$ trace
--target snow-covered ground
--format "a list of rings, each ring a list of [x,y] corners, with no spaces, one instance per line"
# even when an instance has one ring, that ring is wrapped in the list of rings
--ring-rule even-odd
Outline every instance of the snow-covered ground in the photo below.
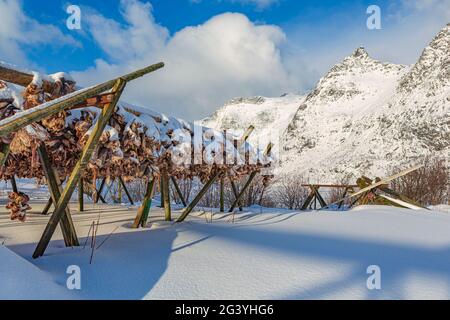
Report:
[[[48,218],[36,214],[44,205],[32,203],[33,211],[26,223],[10,222],[5,209],[0,209],[0,242],[9,247],[0,249],[0,297],[15,297],[32,298],[43,291],[42,298],[122,299],[313,299],[375,299],[450,298],[450,215],[444,211],[449,207],[441,206],[442,211],[417,211],[381,206],[364,206],[345,212],[298,212],[274,209],[256,208],[235,215],[225,214],[214,213],[210,222],[211,212],[196,212],[184,223],[175,224],[163,222],[163,211],[152,207],[150,228],[132,231],[129,227],[137,208],[86,204],[87,212],[80,214],[71,206],[78,234],[83,245],[91,223],[100,216],[97,246],[107,239],[94,254],[93,263],[89,264],[91,252],[89,244],[84,248],[64,248],[59,229],[44,257],[32,261],[31,255]],[[82,290],[70,291],[65,288],[67,277],[66,270],[69,265],[80,265]],[[381,267],[381,290],[368,290],[366,284],[369,275],[365,272],[370,264]]]

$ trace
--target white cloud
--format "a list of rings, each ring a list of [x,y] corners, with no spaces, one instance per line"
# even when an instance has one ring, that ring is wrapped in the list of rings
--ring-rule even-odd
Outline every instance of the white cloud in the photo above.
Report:
[[[63,34],[60,30],[53,26],[46,24],[42,24],[24,14],[20,1],[14,0],[0,0],[0,60],[5,60],[9,62],[24,65],[29,65],[30,63],[27,58],[21,47],[24,46],[31,46],[49,44],[56,46],[67,45],[79,46],[79,44],[72,38]]]
[[[151,11],[151,5],[134,0],[121,1],[121,11],[127,24],[121,24],[97,14],[90,14],[86,21],[95,40],[110,56],[111,61],[97,60],[94,68],[81,72],[72,72],[73,76],[85,85],[112,77],[160,60],[167,64],[164,69],[132,83],[127,88],[125,98],[129,101],[177,116],[194,119],[208,115],[227,100],[234,97],[260,94],[279,95],[287,91],[298,91],[299,82],[287,72],[280,55],[280,46],[285,40],[285,35],[279,27],[268,25],[255,25],[243,14],[227,13],[216,16],[198,26],[187,27],[170,36],[167,30],[156,23]]]

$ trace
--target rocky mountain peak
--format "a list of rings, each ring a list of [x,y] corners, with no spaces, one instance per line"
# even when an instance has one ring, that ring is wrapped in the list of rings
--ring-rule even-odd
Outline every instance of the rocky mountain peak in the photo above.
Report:
[[[351,57],[356,58],[370,58],[368,53],[367,52],[364,47],[360,47],[356,49],[351,56]]]

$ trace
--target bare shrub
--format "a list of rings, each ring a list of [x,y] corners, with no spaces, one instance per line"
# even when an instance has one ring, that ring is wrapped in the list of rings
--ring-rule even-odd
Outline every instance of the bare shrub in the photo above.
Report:
[[[428,205],[435,205],[447,203],[449,201],[450,183],[449,179],[450,173],[448,163],[444,159],[432,158],[425,159],[425,166],[411,173],[391,182],[391,186],[393,190],[410,198],[425,206]],[[401,169],[398,168],[394,169],[394,173],[398,173]]]
[[[272,201],[278,204],[277,206],[279,206],[293,210],[294,209],[300,209],[305,200],[309,193],[308,187],[303,187],[302,184],[304,181],[303,177],[298,175],[287,175],[287,174],[278,178],[274,183],[274,188],[271,194]]]
[[[189,202],[189,199],[191,195],[194,185],[193,186],[193,181],[189,179],[177,179],[175,180],[180,190],[182,195],[186,202]],[[180,204],[182,203],[181,199],[173,184],[172,179],[170,182],[171,197],[175,203]]]

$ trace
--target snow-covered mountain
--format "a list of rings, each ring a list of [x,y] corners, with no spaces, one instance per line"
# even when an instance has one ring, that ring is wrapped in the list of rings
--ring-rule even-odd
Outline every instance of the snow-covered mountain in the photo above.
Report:
[[[385,176],[395,167],[408,167],[422,161],[426,155],[439,156],[450,160],[450,23],[431,42],[415,65],[409,66],[385,63],[372,59],[364,48],[359,48],[334,67],[320,80],[315,88],[306,98],[299,96],[287,96],[278,98],[238,99],[227,104],[211,117],[203,120],[206,125],[219,129],[244,129],[253,123],[257,129],[253,140],[258,135],[266,135],[271,129],[282,132],[280,142],[280,164],[275,173],[301,174],[311,182],[330,183],[353,180],[363,174],[367,176]]]

